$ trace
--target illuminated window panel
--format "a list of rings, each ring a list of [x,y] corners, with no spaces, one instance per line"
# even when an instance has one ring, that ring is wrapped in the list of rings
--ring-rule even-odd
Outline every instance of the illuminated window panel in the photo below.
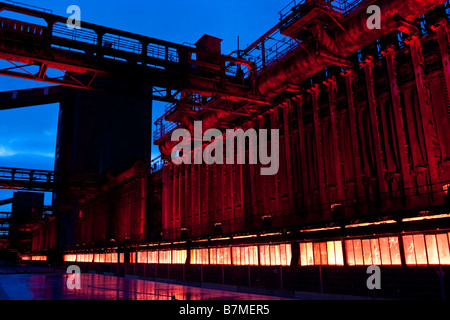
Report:
[[[371,241],[367,239],[363,239],[362,241],[363,257],[365,266],[366,265],[371,265],[373,264],[371,247],[370,242]]]
[[[159,263],[164,264],[170,264],[172,263],[171,258],[172,258],[171,251],[159,251]]]
[[[345,248],[347,257],[346,262],[347,260],[347,265],[351,266],[355,266],[356,264],[355,259],[355,255],[353,247],[353,240],[349,240],[345,241]]]
[[[438,251],[439,256],[440,264],[445,265],[450,265],[450,256],[449,243],[448,239],[447,234],[437,234],[436,236]]]
[[[286,266],[288,265],[288,253],[286,251],[286,247],[285,245],[281,245],[280,247],[281,265]],[[256,264],[258,263],[257,256],[257,247],[255,247],[256,249]],[[289,261],[290,263],[290,258]],[[289,253],[290,255],[290,252]]]
[[[314,265],[314,259],[312,247],[312,243],[300,243],[300,261],[302,266],[310,266]]]
[[[136,263],[136,252],[132,252],[131,254],[130,252],[130,263]]]
[[[187,251],[185,250],[172,250],[172,264],[184,264],[186,263],[187,255]]]
[[[241,265],[249,265],[249,248],[247,247],[243,247],[241,251]]]
[[[137,262],[141,264],[145,264],[148,263],[148,255],[146,251],[141,251],[137,252]]]
[[[260,264],[263,266],[270,266],[270,256],[269,247],[268,245],[264,245],[259,247],[260,253]]]
[[[406,264],[410,266],[431,265],[450,265],[449,239],[447,233],[440,234],[434,234],[426,235],[420,234],[403,236],[404,247]]]
[[[208,265],[209,263],[209,250],[207,249],[195,249],[191,250],[191,264],[197,264]]]
[[[260,255],[260,264],[263,266],[289,266],[291,263],[292,254],[291,256],[291,244],[281,244],[279,245],[263,245],[259,247]]]
[[[46,261],[47,259],[47,257],[45,256],[32,256],[31,259],[33,261]]]
[[[371,249],[373,262],[374,265],[381,265],[381,255],[380,250],[379,243],[378,239],[371,239],[370,241],[371,245]]]
[[[239,247],[233,247],[232,250],[232,257],[233,265],[237,266],[241,265],[240,252],[241,248]]]
[[[258,265],[258,247],[256,246],[252,246],[248,248],[249,252],[249,265],[256,266]],[[285,247],[283,250],[285,251]],[[286,260],[285,256],[284,259],[285,260]],[[283,256],[282,253],[281,256]]]
[[[64,255],[64,261],[67,262],[76,262],[76,255],[74,255],[70,254],[72,255]],[[24,260],[24,258],[29,258],[26,260],[31,260],[31,257],[23,257],[22,260]]]
[[[336,265],[336,261],[335,246],[333,241],[329,241],[328,243],[327,241],[327,246],[328,260],[328,264],[331,265]]]
[[[326,265],[344,265],[342,245],[341,241],[327,241],[329,242],[311,243],[313,242],[305,243],[300,243],[300,266]]]
[[[276,262],[275,250],[275,246],[270,245],[272,246],[269,247],[270,257],[270,265],[274,266],[277,265]]]
[[[335,254],[336,260],[335,258],[336,264],[336,265],[343,266],[344,264],[343,250],[342,246],[342,242],[340,241],[335,241]]]
[[[158,251],[149,251],[148,254],[148,263],[154,264],[158,264]]]
[[[119,254],[119,263],[124,263],[124,253],[123,252]]]
[[[436,236],[434,235],[425,235],[425,240],[427,251],[428,263],[431,265],[439,265],[439,256],[437,247]]]
[[[231,248],[227,247],[223,247],[225,248],[212,248],[210,252],[210,258],[211,264],[222,265],[231,265]]]
[[[416,261],[415,254],[413,237],[411,236],[403,236],[403,242],[405,257],[405,261],[406,265],[416,265]]]
[[[413,237],[414,241],[416,260],[417,265],[427,265],[427,257],[425,244],[424,235],[414,235]]]
[[[260,255],[260,264],[263,266],[270,266],[270,250],[268,245],[263,245],[259,247]]]
[[[274,247],[275,255],[275,265],[281,265],[281,258],[280,249],[280,245],[275,245],[277,246],[272,246]]]
[[[380,248],[380,252],[381,262],[382,265],[390,265],[392,264],[391,259],[389,243],[389,238],[380,238],[379,240],[378,238]]]
[[[88,254],[87,257],[87,262],[91,262],[89,263],[93,262],[94,258],[94,254]]]
[[[401,259],[400,249],[399,245],[399,241],[398,237],[389,237],[389,245],[391,260],[392,265],[400,265],[402,264]]]
[[[327,243],[324,242],[319,244],[320,252],[320,260],[323,265],[328,265],[328,258],[327,247]]]
[[[425,238],[423,234],[419,234],[417,235],[411,235],[403,236],[404,249],[405,255],[405,260],[407,265],[413,266],[428,265],[427,249],[425,243]],[[433,250],[432,248],[429,249]]]
[[[353,244],[355,260],[356,265],[363,265],[364,263],[363,256],[362,243],[360,239],[355,239],[354,241],[353,239]]]
[[[254,265],[254,266],[258,265],[258,247],[256,246],[247,246],[245,247],[233,247],[232,249],[233,265],[239,266],[250,265]]]
[[[209,250],[210,264],[212,265],[216,265],[218,264],[217,259],[217,248],[210,248]]]
[[[354,239],[345,241],[345,245],[347,257],[347,263],[349,266],[376,265],[401,265],[400,251],[397,237],[383,237],[385,238],[363,239]]]

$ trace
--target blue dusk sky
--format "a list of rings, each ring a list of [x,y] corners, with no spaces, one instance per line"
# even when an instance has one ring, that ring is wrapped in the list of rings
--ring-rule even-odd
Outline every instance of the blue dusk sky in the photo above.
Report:
[[[278,13],[291,0],[226,0],[194,0],[190,1],[182,0],[161,1],[145,0],[119,1],[88,0],[23,0],[22,3],[52,10],[54,14],[70,17],[66,12],[69,5],[78,5],[81,10],[81,20],[177,43],[194,43],[206,33],[222,39],[222,53],[228,54],[237,49],[237,39],[239,35],[241,50],[253,42],[277,23],[279,18]],[[0,111],[0,167],[9,167],[53,170],[56,140],[58,104],[53,104],[5,111]],[[0,91],[6,91],[47,86],[45,83],[0,76]],[[153,119],[155,120],[162,115],[164,103],[154,102]],[[1,191],[0,200],[11,196],[10,191]],[[153,147],[153,157],[158,155],[157,147]]]

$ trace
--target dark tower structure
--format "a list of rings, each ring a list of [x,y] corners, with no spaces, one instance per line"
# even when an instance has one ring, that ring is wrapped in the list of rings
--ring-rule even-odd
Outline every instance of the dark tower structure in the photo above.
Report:
[[[55,165],[56,181],[59,187],[54,194],[54,207],[57,214],[58,232],[57,246],[61,248],[74,245],[74,234],[76,217],[83,214],[78,207],[81,193],[91,192],[94,196],[99,190],[97,186],[106,180],[108,176],[116,176],[131,167],[138,161],[149,163],[151,156],[151,134],[152,104],[151,100],[121,93],[104,93],[68,88],[63,100],[60,105]]]

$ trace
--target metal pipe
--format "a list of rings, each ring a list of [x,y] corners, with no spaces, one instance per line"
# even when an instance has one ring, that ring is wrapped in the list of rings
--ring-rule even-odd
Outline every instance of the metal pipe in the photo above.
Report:
[[[381,37],[386,35],[394,31],[399,27],[399,22],[393,17],[397,14],[401,16],[404,20],[412,21],[437,6],[446,2],[445,0],[380,0],[373,3],[381,8],[381,29],[374,29],[372,30],[367,27],[367,20],[369,17],[365,10],[361,10],[342,24],[345,31],[340,28],[336,28],[329,33],[323,26],[318,24],[312,27],[310,31],[312,32],[315,39],[323,50],[344,59],[354,52],[372,43]],[[277,65],[257,79],[257,87],[260,93],[265,96],[271,98],[283,92],[288,84],[297,84],[334,63],[330,61],[327,57],[318,55],[311,47],[310,53],[301,51],[287,59],[284,63],[277,64]]]

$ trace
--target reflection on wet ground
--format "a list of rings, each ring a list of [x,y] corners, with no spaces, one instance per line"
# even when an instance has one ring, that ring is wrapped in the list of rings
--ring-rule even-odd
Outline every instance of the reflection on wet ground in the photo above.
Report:
[[[155,282],[141,279],[119,277],[106,275],[86,273],[81,275],[81,290],[69,290],[66,284],[68,275],[61,273],[49,273],[47,274],[10,274],[4,275],[0,274],[0,300],[170,300],[174,299],[179,300],[277,300],[281,298],[262,295],[232,292],[172,284]]]

